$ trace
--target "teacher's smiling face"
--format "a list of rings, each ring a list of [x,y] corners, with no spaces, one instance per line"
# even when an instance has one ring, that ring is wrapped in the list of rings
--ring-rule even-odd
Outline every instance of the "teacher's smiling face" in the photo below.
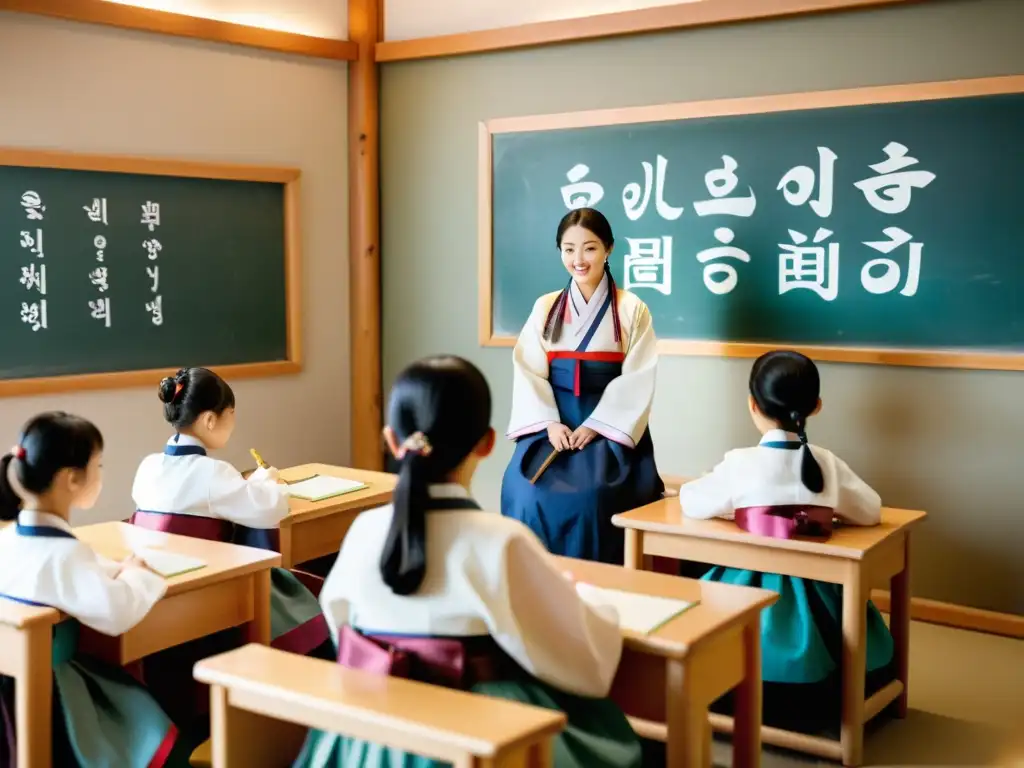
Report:
[[[562,236],[560,247],[561,256],[564,266],[583,292],[584,297],[588,298],[600,283],[604,275],[604,266],[611,252],[594,232],[577,224],[566,229]]]

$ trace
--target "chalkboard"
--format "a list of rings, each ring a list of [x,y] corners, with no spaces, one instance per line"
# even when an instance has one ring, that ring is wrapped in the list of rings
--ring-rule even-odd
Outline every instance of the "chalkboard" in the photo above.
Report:
[[[590,204],[609,216],[617,239],[611,262],[618,284],[636,292],[650,307],[663,353],[754,356],[777,346],[801,348],[821,360],[1024,370],[1024,225],[1024,77],[995,78],[493,120],[481,126],[480,166],[481,342],[485,345],[511,345],[539,295],[562,287],[568,279],[553,242],[557,223],[568,209]]]
[[[167,370],[196,365],[214,367],[232,378],[290,373],[299,370],[299,255],[297,251],[298,170],[2,150],[0,160],[0,395],[152,384]]]

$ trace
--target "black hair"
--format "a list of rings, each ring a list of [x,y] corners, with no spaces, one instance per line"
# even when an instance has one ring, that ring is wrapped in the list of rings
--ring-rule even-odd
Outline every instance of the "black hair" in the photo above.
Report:
[[[182,368],[172,377],[164,378],[160,383],[158,391],[159,398],[164,404],[164,417],[176,430],[187,429],[195,423],[202,413],[211,412],[219,416],[227,409],[235,407],[235,396],[230,386],[217,374],[205,368]]]
[[[611,225],[603,214],[592,208],[580,208],[569,211],[561,220],[556,231],[556,247],[560,252],[565,231],[574,226],[579,226],[593,233],[600,240],[607,251],[611,251],[614,241]],[[556,343],[560,337],[567,308],[572,277],[559,294],[548,314],[543,329],[543,338]],[[607,259],[603,268],[608,278],[612,301],[611,309],[613,318],[614,338],[617,344],[621,339],[620,319],[618,313],[618,304],[617,287]]]
[[[801,479],[805,487],[813,493],[821,493],[824,488],[824,478],[820,467],[807,443],[806,424],[808,418],[816,410],[820,395],[820,377],[814,362],[803,354],[787,350],[776,350],[764,354],[755,361],[751,371],[749,385],[750,392],[760,412],[765,416],[776,421],[784,430],[797,434],[802,444]]]
[[[453,356],[435,356],[413,363],[399,375],[391,390],[388,409],[388,424],[400,443],[419,433],[423,435],[428,446],[415,447],[399,457],[400,468],[393,498],[393,516],[380,561],[382,579],[396,595],[410,595],[418,590],[426,573],[426,514],[429,500],[428,485],[442,481],[458,467],[490,429],[491,395],[486,379],[474,365],[461,358]]]
[[[66,468],[85,470],[95,453],[103,449],[103,438],[98,428],[86,419],[63,412],[47,412],[38,415],[26,424],[13,451],[0,458],[0,520],[8,521],[16,519],[22,502],[18,487],[33,495],[40,495],[50,489],[57,473]]]

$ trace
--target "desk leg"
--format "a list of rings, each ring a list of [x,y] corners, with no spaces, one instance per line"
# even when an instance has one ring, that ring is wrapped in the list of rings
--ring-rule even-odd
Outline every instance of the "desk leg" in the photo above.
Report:
[[[52,625],[44,622],[19,633],[22,646],[19,650],[22,663],[21,674],[16,682],[15,705],[17,760],[15,764],[27,768],[50,768],[52,761],[52,689],[53,685],[52,662]]]
[[[858,766],[862,764],[863,753],[866,659],[866,620],[867,592],[860,562],[850,560],[843,586],[843,608],[842,629],[843,637],[842,660],[842,704],[841,737],[842,762],[844,766]]]
[[[909,534],[904,533],[904,570],[892,577],[890,584],[891,603],[890,610],[890,627],[893,638],[897,677],[903,684],[903,691],[897,701],[897,716],[901,718],[906,717],[908,706],[909,648],[910,622],[910,601],[911,593],[909,581],[910,569]]]
[[[666,665],[666,720],[668,727],[666,750],[666,768],[704,768],[704,754],[710,755],[711,743],[704,743],[709,736],[707,728],[708,716],[707,709],[696,705],[686,662],[678,660],[667,660]]]
[[[640,570],[644,570],[643,535],[643,531],[630,528],[625,529],[625,550],[624,567],[627,569]]]
[[[735,690],[735,714],[733,736],[733,768],[759,768],[761,755],[760,734],[762,719],[762,683],[760,637],[760,618],[757,614],[743,629],[743,678]]]
[[[270,570],[266,569],[253,575],[254,591],[254,603],[253,620],[245,626],[246,642],[269,645],[271,640],[270,601],[270,591],[271,587]]]

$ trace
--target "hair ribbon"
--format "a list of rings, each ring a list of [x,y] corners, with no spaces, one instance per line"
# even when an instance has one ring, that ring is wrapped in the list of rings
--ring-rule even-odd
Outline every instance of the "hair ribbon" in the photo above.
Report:
[[[427,457],[432,453],[432,447],[429,440],[423,432],[417,431],[410,435],[404,440],[399,448],[397,458],[400,460],[411,454]]]
[[[182,391],[184,387],[184,382],[180,380],[176,382],[174,393],[171,402],[175,402]]]
[[[15,458],[20,460],[24,460],[26,453],[25,448],[19,444],[15,446],[11,449],[11,455]]]

